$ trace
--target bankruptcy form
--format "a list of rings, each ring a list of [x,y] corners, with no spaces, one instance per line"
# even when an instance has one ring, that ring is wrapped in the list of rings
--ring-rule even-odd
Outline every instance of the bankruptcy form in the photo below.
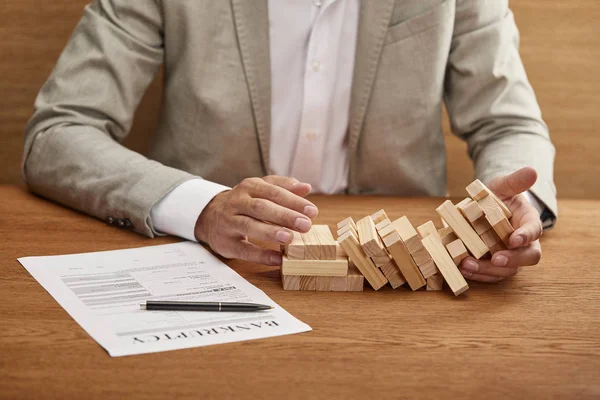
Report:
[[[312,329],[288,313],[259,289],[251,284],[199,244],[190,242],[112,251],[55,256],[19,258],[19,262],[82,327],[94,339],[113,357],[187,348],[306,332]],[[259,303],[274,306],[271,310],[252,313],[172,311],[148,311],[140,309],[140,303],[148,300],[162,300]]]

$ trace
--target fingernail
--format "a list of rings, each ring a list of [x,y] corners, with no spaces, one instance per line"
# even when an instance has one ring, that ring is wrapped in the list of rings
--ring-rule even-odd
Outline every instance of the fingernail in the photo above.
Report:
[[[318,211],[317,208],[311,205],[308,205],[304,207],[304,211],[303,213],[310,218],[313,218],[317,216],[318,215]]]
[[[281,230],[277,232],[275,237],[277,241],[278,241],[282,243],[287,243],[292,239],[292,235],[289,232]]]
[[[522,245],[525,241],[525,240],[524,236],[520,235],[519,235],[514,238],[516,239],[513,239],[513,247],[518,247]]]
[[[473,273],[468,271],[464,269],[460,269],[460,271],[464,277],[469,278],[471,278],[473,274]]]
[[[295,221],[295,227],[300,231],[304,232],[308,232],[309,231],[311,227],[311,223],[308,219],[304,218],[297,218]]]
[[[494,255],[492,262],[495,266],[501,267],[505,267],[508,263],[508,259],[506,256],[499,254],[495,256]]]
[[[463,264],[463,268],[469,271],[477,272],[479,269],[479,263],[474,260],[466,260]]]
[[[269,258],[270,264],[273,265],[281,265],[282,263],[282,256],[280,255],[271,255]]]

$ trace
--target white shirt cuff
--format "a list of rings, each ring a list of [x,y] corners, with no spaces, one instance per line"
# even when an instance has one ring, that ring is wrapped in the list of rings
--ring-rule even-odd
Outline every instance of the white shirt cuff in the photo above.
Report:
[[[153,206],[150,212],[150,216],[153,225],[156,230],[162,233],[178,236],[193,241],[197,241],[194,234],[194,230],[198,217],[206,206],[217,194],[230,189],[229,187],[202,179],[192,179],[182,183],[165,196]]]
[[[534,195],[529,191],[528,191],[523,192],[523,193],[528,202],[532,205],[537,209],[540,215],[542,214],[545,209],[545,205],[540,202],[535,195]]]

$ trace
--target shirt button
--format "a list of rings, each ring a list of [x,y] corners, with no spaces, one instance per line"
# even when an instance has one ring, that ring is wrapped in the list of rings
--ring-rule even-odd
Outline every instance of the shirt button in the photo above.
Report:
[[[115,221],[113,217],[108,217],[107,219],[107,223],[110,225],[114,225],[115,223]]]
[[[119,228],[123,228],[125,227],[125,223],[122,219],[118,219],[117,223]]]
[[[313,61],[312,63],[312,67],[313,71],[318,72],[321,70],[322,66],[321,62],[317,61]]]
[[[130,230],[134,229],[133,228],[133,225],[131,221],[130,220],[126,218],[124,221],[125,225],[126,228]]]

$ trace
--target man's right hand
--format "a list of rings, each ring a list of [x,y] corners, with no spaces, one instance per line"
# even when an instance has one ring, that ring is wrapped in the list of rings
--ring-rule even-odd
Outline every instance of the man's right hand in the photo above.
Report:
[[[292,238],[291,230],[305,233],[311,229],[311,218],[317,217],[318,209],[314,204],[303,198],[310,193],[311,186],[288,177],[276,176],[269,176],[262,178],[247,178],[231,190],[219,194],[212,199],[200,214],[195,226],[195,236],[198,241],[206,243],[217,253],[227,258],[238,258],[246,261],[269,265],[281,265],[281,254],[276,251],[264,249],[249,242],[248,238],[281,244],[289,243]]]

